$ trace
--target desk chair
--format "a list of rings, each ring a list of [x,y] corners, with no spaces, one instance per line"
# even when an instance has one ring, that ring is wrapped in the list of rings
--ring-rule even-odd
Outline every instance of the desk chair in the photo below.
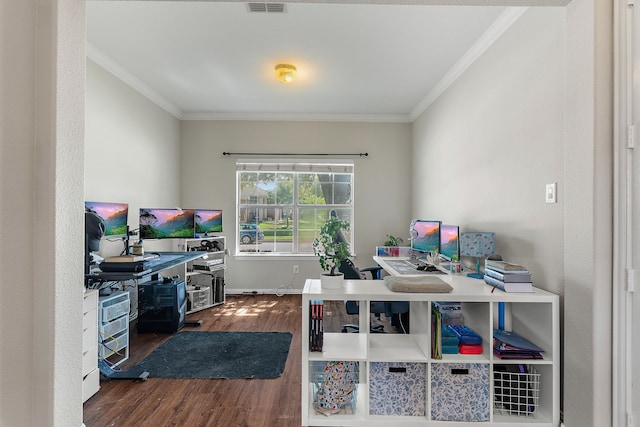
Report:
[[[360,269],[354,265],[352,261],[347,259],[340,264],[339,271],[343,273],[346,280],[359,280],[366,279],[365,271],[370,273],[372,279],[380,279],[380,272],[382,268],[380,266],[372,267],[368,267]],[[409,302],[371,302],[371,313],[375,314],[377,319],[380,320],[381,314],[384,313],[389,317],[399,316],[404,313],[408,313],[409,309]],[[346,300],[344,304],[347,314],[351,315],[355,315],[359,314],[359,302]],[[342,328],[342,332],[355,332],[359,331],[359,325],[353,324],[345,324]],[[371,325],[371,333],[384,333],[384,325],[379,324],[375,325]]]

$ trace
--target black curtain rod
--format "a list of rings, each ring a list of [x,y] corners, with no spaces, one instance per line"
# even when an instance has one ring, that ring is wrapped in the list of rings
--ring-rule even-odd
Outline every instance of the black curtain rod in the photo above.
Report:
[[[356,153],[352,154],[346,153],[260,153],[238,152],[222,152],[223,156],[230,156],[234,155],[247,156],[351,156],[368,157],[368,153]]]

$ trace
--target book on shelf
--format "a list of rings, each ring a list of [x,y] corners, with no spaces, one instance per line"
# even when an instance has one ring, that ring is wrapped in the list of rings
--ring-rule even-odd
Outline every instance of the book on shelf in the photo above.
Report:
[[[504,292],[511,292],[515,293],[520,292],[533,292],[533,282],[505,282],[485,274],[484,279],[485,283]]]
[[[432,311],[431,340],[432,338],[431,347],[431,357],[434,359],[442,359],[442,316],[439,310],[432,304]]]
[[[491,269],[498,272],[503,273],[514,273],[527,274],[529,273],[528,269],[524,266],[516,264],[503,261],[491,260],[487,259],[485,262],[485,269]]]
[[[498,330],[494,330],[493,336],[494,340],[494,355],[501,359],[542,359],[542,354],[544,350],[518,334],[512,331]]]
[[[323,314],[324,308],[322,300],[310,300],[310,331],[309,335],[310,343],[310,350],[321,352],[323,349]]]
[[[531,273],[502,273],[487,267],[485,267],[485,275],[495,278],[504,282],[532,282],[532,278]]]

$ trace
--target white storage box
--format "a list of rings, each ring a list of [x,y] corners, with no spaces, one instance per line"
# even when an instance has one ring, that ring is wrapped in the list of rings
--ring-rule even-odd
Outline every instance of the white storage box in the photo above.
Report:
[[[125,314],[129,314],[130,308],[129,293],[120,291],[105,297],[100,297],[100,305],[101,309],[99,314],[101,323],[106,323]]]
[[[128,329],[129,316],[127,314],[108,323],[103,323],[99,325],[99,334],[101,340],[105,340],[119,333]]]
[[[211,290],[209,287],[205,287],[201,289],[187,290],[189,304],[188,311],[194,310],[205,307],[211,305]]]

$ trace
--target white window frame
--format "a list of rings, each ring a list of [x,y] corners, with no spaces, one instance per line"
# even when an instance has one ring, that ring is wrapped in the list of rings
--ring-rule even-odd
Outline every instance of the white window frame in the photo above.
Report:
[[[236,236],[235,255],[241,257],[314,257],[313,252],[300,252],[298,245],[298,214],[300,209],[335,209],[343,212],[348,211],[348,219],[341,215],[342,219],[348,220],[350,227],[349,235],[351,252],[355,254],[354,241],[354,182],[355,178],[354,163],[352,159],[261,159],[255,159],[241,158],[236,161]],[[288,252],[258,251],[254,252],[248,251],[241,251],[240,233],[241,217],[241,209],[249,207],[241,202],[241,173],[254,171],[259,172],[294,172],[293,195],[293,203],[289,205],[293,210],[292,251]],[[324,173],[351,174],[350,189],[350,202],[346,204],[320,204],[316,205],[310,204],[300,204],[298,200],[298,175],[311,172]],[[257,207],[277,208],[286,205],[264,205],[256,204]],[[320,228],[319,224],[316,231]]]

